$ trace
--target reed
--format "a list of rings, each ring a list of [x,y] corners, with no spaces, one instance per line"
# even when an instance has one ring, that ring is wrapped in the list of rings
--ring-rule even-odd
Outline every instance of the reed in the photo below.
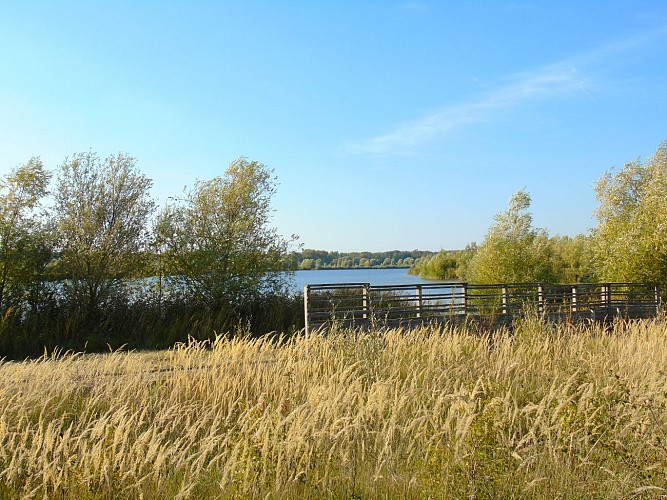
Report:
[[[667,492],[667,320],[617,323],[610,328],[545,324],[533,318],[520,323],[514,331],[482,336],[465,328],[367,331],[341,330],[322,336],[217,337],[214,341],[188,341],[167,351],[96,354],[56,353],[34,360],[0,363],[0,498],[255,498],[436,498],[663,497]]]
[[[52,301],[29,307],[9,308],[5,314],[0,316],[0,358],[20,360],[30,357],[39,357],[45,350],[50,353],[58,349],[92,353],[108,351],[109,345],[114,349],[124,346],[130,349],[152,350],[169,348],[177,342],[186,342],[189,337],[205,340],[215,339],[215,332],[223,332],[238,329],[239,325],[251,328],[252,334],[258,337],[269,331],[282,331],[294,333],[304,326],[303,307],[303,297],[299,295],[266,295],[245,302],[243,307],[228,307],[212,308],[190,297],[181,296],[158,300],[154,295],[131,300],[122,297],[110,301],[93,313],[84,313],[64,302]]]

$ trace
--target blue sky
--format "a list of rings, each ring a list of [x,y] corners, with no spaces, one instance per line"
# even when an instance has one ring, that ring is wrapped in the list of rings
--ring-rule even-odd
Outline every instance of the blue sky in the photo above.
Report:
[[[242,155],[274,168],[279,181],[273,223],[283,235],[298,234],[304,247],[344,251],[461,248],[470,241],[482,241],[495,213],[504,210],[511,195],[523,187],[532,195],[534,224],[554,234],[573,235],[594,227],[594,184],[604,171],[640,157],[650,156],[667,135],[667,1],[581,1],[577,2],[492,1],[184,2],[158,1],[0,2],[0,175],[33,156],[40,156],[48,168],[55,170],[69,154],[93,149],[102,156],[122,151],[135,156],[142,171],[154,180],[153,194],[161,203],[199,180],[221,175],[231,161]]]

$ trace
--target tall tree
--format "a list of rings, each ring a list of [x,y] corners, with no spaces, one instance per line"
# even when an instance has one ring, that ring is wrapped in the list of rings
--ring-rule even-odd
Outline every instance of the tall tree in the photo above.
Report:
[[[44,170],[42,162],[37,158],[31,158],[28,162],[12,170],[0,183],[0,312],[4,312],[9,305],[8,296],[14,295],[18,299],[26,284],[35,278],[50,256],[50,250],[46,244],[43,228],[43,215],[39,210],[41,200],[47,193],[50,174]]]
[[[470,261],[466,277],[470,282],[483,283],[550,282],[555,280],[550,244],[546,231],[532,227],[532,216],[529,210],[531,202],[530,195],[524,190],[520,190],[512,196],[505,212],[495,215],[495,221],[489,229],[486,237]]]
[[[270,226],[271,201],[276,189],[272,170],[260,163],[240,158],[230,164],[224,175],[205,181],[198,181],[185,198],[166,208],[159,218],[156,232],[167,248],[165,255],[171,274],[183,281],[187,290],[210,308],[231,310],[241,307],[245,301],[284,290],[288,277],[284,272],[284,261],[290,242],[277,234],[276,229]]]
[[[643,162],[638,160],[627,163],[617,173],[607,172],[597,181],[596,193],[599,204],[596,211],[598,224],[592,233],[592,244],[594,264],[600,279],[606,281],[654,281],[660,283],[664,291],[667,286],[667,142],[663,142],[652,157]]]
[[[142,264],[142,253],[146,247],[148,235],[148,220],[154,210],[154,203],[149,194],[152,181],[139,172],[134,158],[121,153],[109,156],[102,161],[94,152],[78,153],[64,161],[60,169],[55,200],[56,225],[59,237],[60,267],[66,278],[66,292],[72,304],[76,304],[83,308],[86,314],[92,314],[110,298],[126,289],[127,279],[134,276]]]

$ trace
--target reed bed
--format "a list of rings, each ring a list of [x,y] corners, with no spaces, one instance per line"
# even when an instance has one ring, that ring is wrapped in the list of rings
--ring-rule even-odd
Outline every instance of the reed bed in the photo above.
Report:
[[[611,328],[545,324],[529,318],[512,331],[483,335],[463,327],[365,332],[350,330],[288,338],[220,337],[211,342],[189,342],[161,352],[115,352],[104,355],[60,353],[32,361],[0,363],[0,498],[584,498],[664,497],[667,493],[667,321],[661,320],[616,324]]]

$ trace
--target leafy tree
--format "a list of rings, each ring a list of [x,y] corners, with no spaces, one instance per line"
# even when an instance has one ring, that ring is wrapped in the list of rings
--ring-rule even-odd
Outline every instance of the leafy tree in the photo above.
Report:
[[[304,270],[309,270],[313,269],[314,265],[313,259],[309,258],[307,258],[302,260],[299,266],[299,269]]]
[[[453,280],[458,278],[456,273],[458,264],[457,259],[457,254],[461,252],[442,250],[431,257],[420,258],[409,271],[410,274],[418,274],[421,278],[430,279]]]
[[[135,277],[143,266],[148,235],[148,222],[155,205],[149,194],[152,181],[138,171],[135,158],[120,153],[101,160],[94,152],[78,153],[64,161],[60,169],[55,200],[56,226],[58,232],[60,255],[59,267],[65,278],[65,291],[71,304],[83,309],[84,314],[93,315],[108,300],[115,296],[121,295],[127,290],[128,278]]]
[[[470,264],[473,258],[476,254],[478,249],[477,243],[473,241],[467,245],[464,250],[460,251],[457,256],[457,261],[456,276],[460,279],[466,281],[468,280],[469,270]]]
[[[483,283],[551,282],[555,280],[552,259],[552,250],[545,230],[532,228],[532,216],[529,211],[531,200],[530,196],[524,189],[511,196],[507,210],[495,216],[495,222],[489,229],[485,239],[479,247],[469,263],[467,278],[470,282]]]
[[[658,148],[654,155],[643,163],[639,160],[627,163],[618,173],[607,172],[599,179],[595,188],[599,205],[596,211],[598,224],[592,233],[592,250],[595,268],[600,279],[604,281],[654,281],[660,283],[664,291],[667,284],[667,142],[663,142]]]
[[[554,269],[559,281],[563,283],[574,283],[592,281],[594,278],[594,272],[591,261],[590,248],[590,237],[580,234],[573,237],[564,236],[562,237],[556,236],[551,238],[550,242],[552,246],[553,252]]]
[[[0,312],[4,312],[9,305],[9,299],[13,296],[15,304],[19,302],[22,294],[28,284],[38,278],[50,258],[51,250],[48,246],[43,224],[43,214],[39,211],[41,199],[46,195],[50,176],[44,169],[42,162],[37,158],[31,158],[28,162],[12,170],[0,183]]]
[[[207,181],[198,181],[185,198],[165,208],[160,216],[157,229],[166,244],[170,271],[193,296],[211,309],[232,311],[241,309],[244,303],[285,290],[289,278],[284,272],[284,256],[287,252],[290,242],[282,238],[269,224],[272,211],[270,203],[276,189],[272,170],[257,162],[240,158],[231,163],[224,175]]]

